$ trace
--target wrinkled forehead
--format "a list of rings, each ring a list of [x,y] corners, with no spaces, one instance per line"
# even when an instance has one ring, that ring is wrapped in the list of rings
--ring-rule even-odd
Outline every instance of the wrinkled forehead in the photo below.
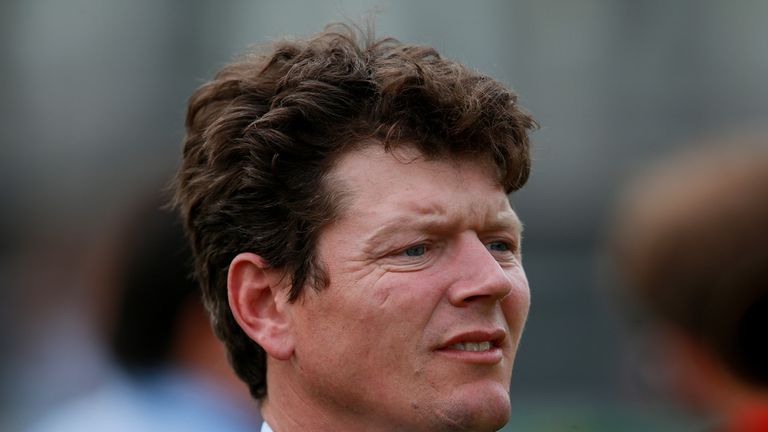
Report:
[[[412,165],[418,162],[442,162],[452,165],[458,172],[467,165],[480,166],[489,174],[489,178],[503,188],[501,169],[493,159],[493,155],[488,152],[479,151],[472,153],[465,152],[461,153],[444,150],[433,154],[427,154],[420,150],[416,144],[408,141],[395,141],[385,143],[377,139],[369,139],[355,142],[345,147],[339,156],[334,159],[328,171],[328,179],[332,181],[336,179],[336,168],[346,160],[352,157],[367,159],[372,165],[380,161],[382,153],[388,155],[393,159],[405,165]]]
[[[461,156],[452,158],[428,157],[412,147],[397,147],[388,151],[381,146],[370,146],[349,153],[340,158],[329,174],[329,186],[338,196],[337,202],[347,215],[354,203],[354,212],[371,214],[378,210],[393,214],[402,213],[406,215],[423,217],[454,214],[463,219],[484,220],[505,219],[507,225],[520,225],[501,184],[493,164],[487,160]]]

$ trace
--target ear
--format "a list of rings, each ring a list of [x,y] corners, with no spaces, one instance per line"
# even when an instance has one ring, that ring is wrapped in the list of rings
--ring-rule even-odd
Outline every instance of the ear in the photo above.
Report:
[[[294,352],[294,346],[285,309],[287,299],[281,287],[284,282],[283,274],[278,270],[269,267],[261,257],[252,253],[241,253],[234,258],[229,267],[227,283],[229,305],[235,319],[246,334],[266,351],[268,355],[280,360],[288,360]]]

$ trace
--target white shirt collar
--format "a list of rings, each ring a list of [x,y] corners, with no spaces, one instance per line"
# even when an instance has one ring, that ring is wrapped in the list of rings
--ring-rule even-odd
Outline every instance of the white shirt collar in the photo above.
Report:
[[[260,431],[261,432],[274,432],[265,420],[262,424]]]

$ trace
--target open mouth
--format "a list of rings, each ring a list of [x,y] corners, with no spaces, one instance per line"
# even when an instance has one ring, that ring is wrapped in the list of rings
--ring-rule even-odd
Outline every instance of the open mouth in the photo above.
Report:
[[[484,364],[495,364],[501,361],[503,357],[503,351],[504,341],[508,334],[501,328],[490,330],[479,330],[460,333],[452,337],[436,349],[436,352],[443,356],[457,360],[466,362]]]
[[[481,352],[490,350],[495,345],[490,341],[486,341],[482,342],[468,342],[456,343],[449,346],[446,348],[462,351]]]
[[[438,349],[434,352],[442,357],[464,363],[483,365],[495,365],[500,363],[503,359],[504,355],[502,347],[504,336],[496,337],[490,335],[481,338],[476,336],[464,337],[458,338],[458,341],[452,341]]]

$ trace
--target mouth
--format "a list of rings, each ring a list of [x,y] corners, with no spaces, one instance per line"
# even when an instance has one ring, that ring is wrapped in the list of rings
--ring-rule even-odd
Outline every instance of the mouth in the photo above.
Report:
[[[469,363],[482,364],[495,364],[500,362],[503,358],[503,349],[504,341],[507,335],[505,331],[498,329],[487,331],[483,330],[479,331],[474,331],[458,334],[439,346],[435,351],[438,355],[445,356],[451,359]]]
[[[478,352],[487,351],[495,345],[490,341],[486,341],[482,342],[462,342],[453,344],[447,347],[449,349],[453,349],[461,351],[465,351]]]

